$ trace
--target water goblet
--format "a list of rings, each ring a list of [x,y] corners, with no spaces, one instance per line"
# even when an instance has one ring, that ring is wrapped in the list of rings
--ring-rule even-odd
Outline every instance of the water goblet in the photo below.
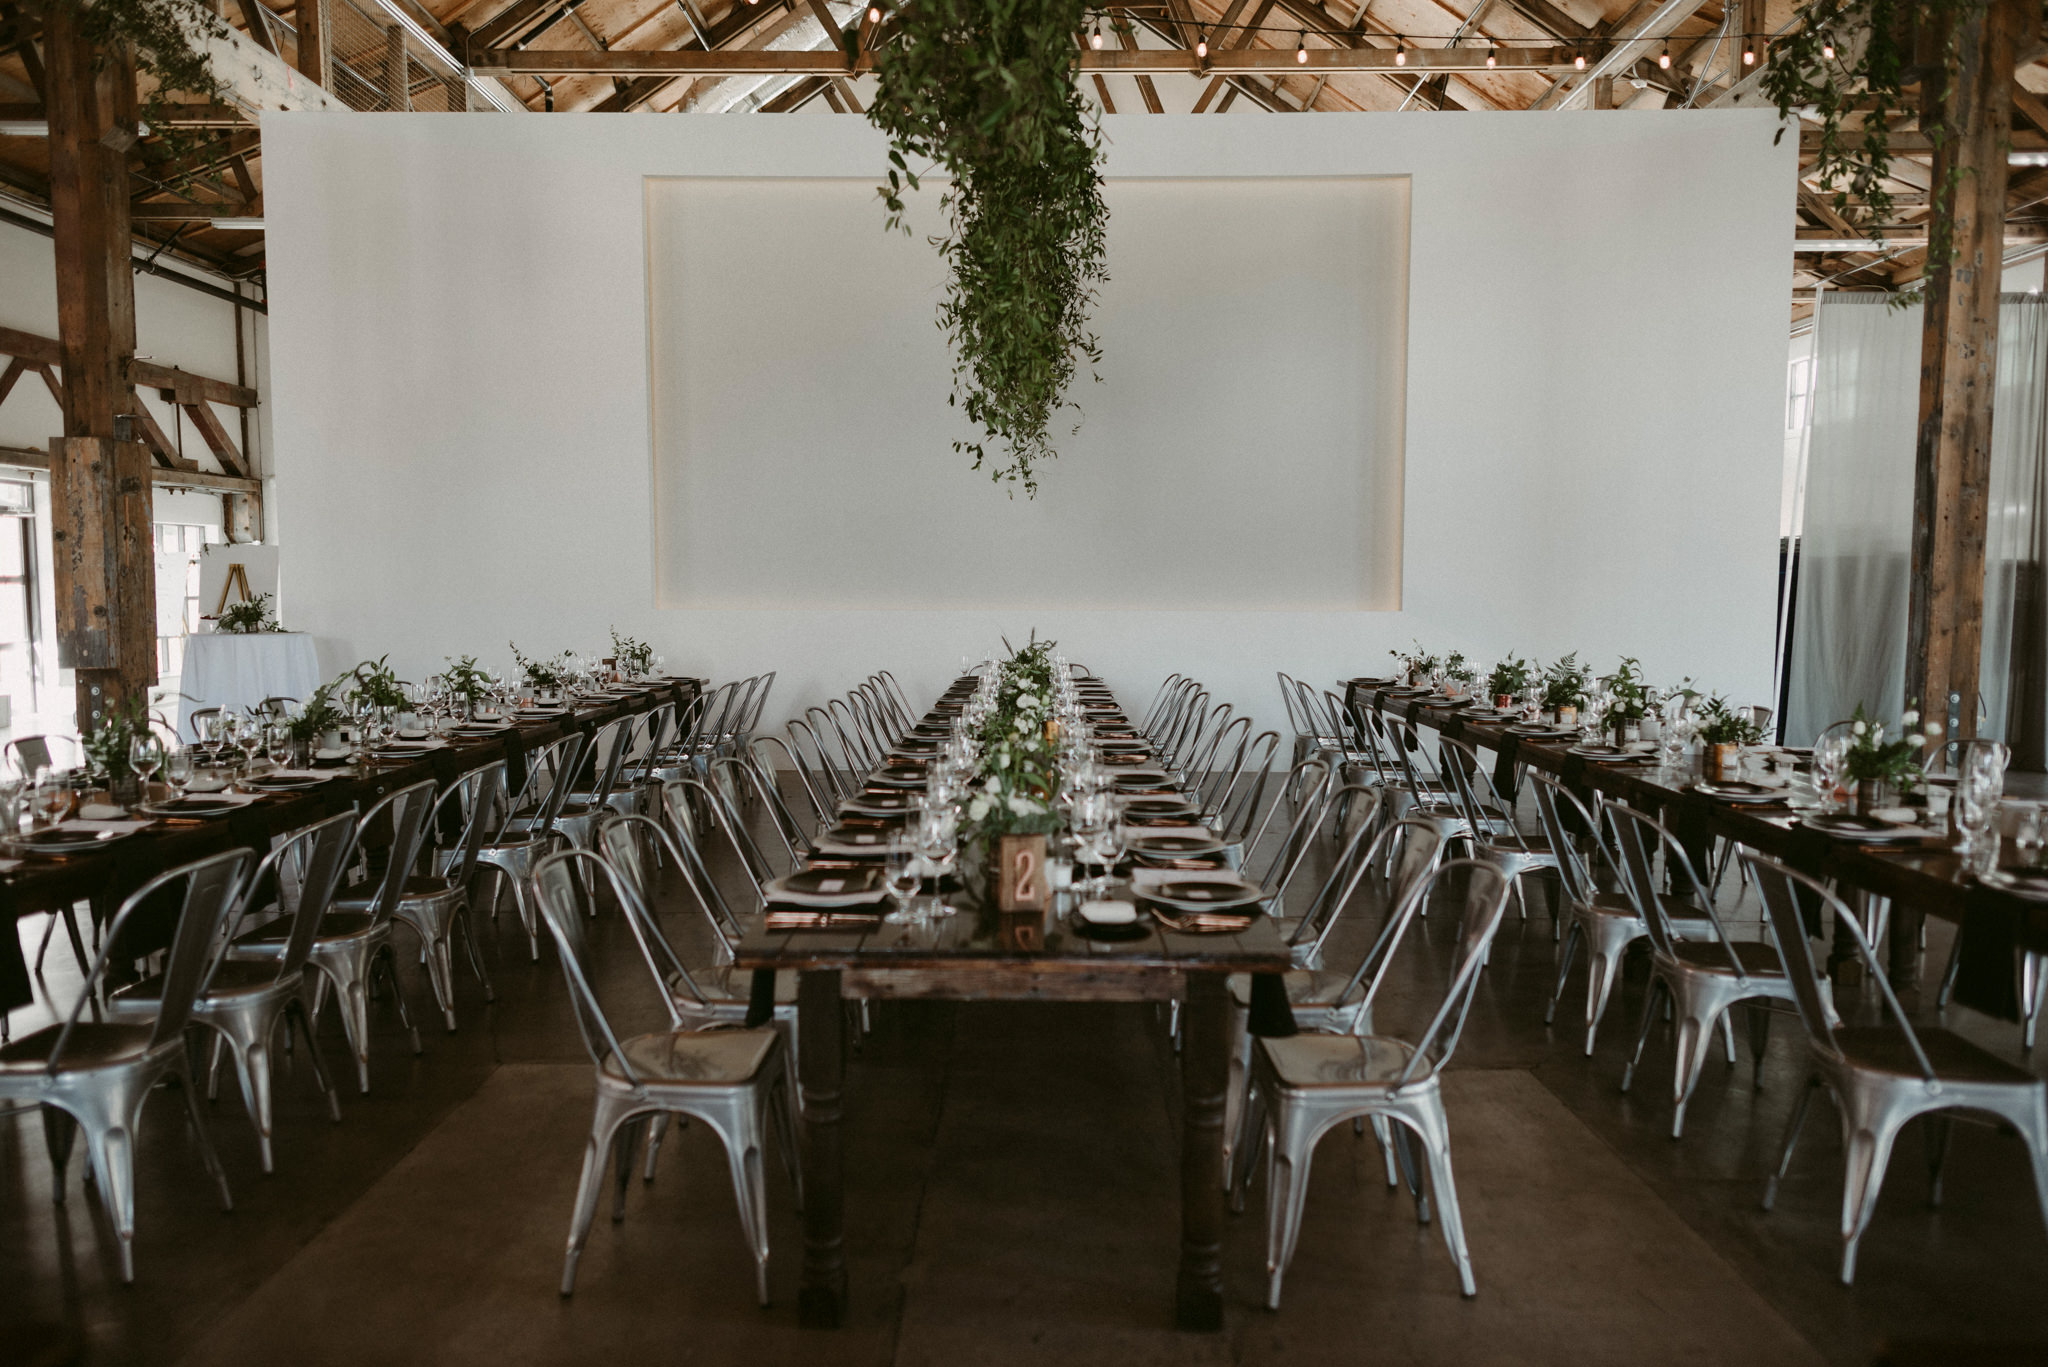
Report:
[[[2036,802],[2019,806],[2013,837],[2013,842],[2025,868],[2037,868],[2044,845],[2048,845],[2048,831],[2044,831],[2042,806]]]
[[[33,825],[39,829],[54,825],[70,811],[72,794],[70,788],[54,770],[44,769],[39,771],[33,798]]]
[[[266,729],[266,753],[273,767],[280,770],[289,767],[292,753],[292,732],[289,722],[280,721],[271,723]]]
[[[169,750],[164,757],[163,770],[165,779],[173,791],[174,797],[181,797],[192,778],[193,758],[189,749],[181,746]]]
[[[148,785],[159,767],[162,759],[162,744],[153,733],[145,732],[132,737],[128,757],[131,768],[138,778],[143,796],[146,800]]]
[[[898,839],[889,849],[885,857],[884,874],[884,887],[895,904],[883,919],[892,924],[908,924],[919,920],[914,899],[918,888],[919,880],[908,846]]]

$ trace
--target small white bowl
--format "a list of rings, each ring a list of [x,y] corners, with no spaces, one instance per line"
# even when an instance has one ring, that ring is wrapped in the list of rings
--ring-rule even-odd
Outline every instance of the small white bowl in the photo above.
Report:
[[[1133,903],[1121,901],[1093,900],[1082,903],[1076,913],[1083,920],[1095,925],[1125,925],[1133,923],[1137,918],[1137,910]]]

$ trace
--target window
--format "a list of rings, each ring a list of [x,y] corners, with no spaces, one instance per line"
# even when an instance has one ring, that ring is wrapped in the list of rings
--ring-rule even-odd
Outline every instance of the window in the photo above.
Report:
[[[1806,425],[1812,386],[1812,357],[1803,357],[1790,362],[1786,415],[1786,431],[1795,432],[1803,430]]]
[[[182,672],[184,636],[196,628],[203,610],[199,603],[199,562],[202,546],[220,540],[220,529],[201,525],[158,522],[154,525],[157,581],[157,668],[160,679],[174,678]]]
[[[38,711],[40,671],[39,624],[36,606],[36,546],[33,485],[23,481],[0,480],[0,692],[9,698],[16,717]]]

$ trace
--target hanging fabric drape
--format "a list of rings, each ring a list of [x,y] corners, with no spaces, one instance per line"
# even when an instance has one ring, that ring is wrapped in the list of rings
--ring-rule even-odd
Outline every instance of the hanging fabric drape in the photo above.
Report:
[[[1858,706],[1889,720],[1903,707],[1922,310],[1890,308],[1888,296],[1828,294],[1817,309],[1812,410],[1794,636],[1786,704],[1786,742],[1803,745]],[[2048,594],[2042,567],[2048,562],[2044,446],[2048,431],[2048,301],[2038,294],[2001,295],[1987,543],[1979,734],[2003,738],[2015,747],[2015,766],[2041,770],[2048,737]]]

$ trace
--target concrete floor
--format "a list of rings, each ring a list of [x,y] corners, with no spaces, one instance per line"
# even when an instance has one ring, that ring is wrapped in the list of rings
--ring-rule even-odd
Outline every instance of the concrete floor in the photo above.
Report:
[[[1758,1091],[1743,1068],[1710,1064],[1681,1142],[1668,1139],[1670,1035],[1656,1034],[1636,1092],[1616,1088],[1644,985],[1634,964],[1589,1061],[1578,1025],[1542,1026],[1556,956],[1548,917],[1509,918],[1445,1089],[1479,1297],[1464,1301],[1435,1227],[1418,1227],[1407,1195],[1387,1189],[1376,1146],[1342,1128],[1319,1147],[1301,1245],[1278,1314],[1263,1310],[1263,1190],[1232,1223],[1226,1247],[1227,1328],[1213,1337],[1177,1333],[1170,1322],[1177,1239],[1176,1065],[1155,1010],[1141,1006],[886,1003],[851,1067],[846,1133],[852,1317],[837,1334],[795,1327],[800,1220],[771,1162],[772,1306],[757,1308],[722,1152],[700,1125],[669,1139],[653,1184],[634,1181],[623,1224],[599,1218],[571,1301],[555,1293],[589,1105],[589,1071],[551,950],[531,964],[509,910],[485,940],[499,1001],[461,979],[458,1034],[431,1033],[415,1059],[387,1001],[373,1008],[372,1093],[344,1092],[342,1123],[330,1124],[305,1069],[280,1069],[276,1175],[265,1177],[231,1083],[210,1115],[237,1197],[233,1214],[219,1211],[173,1096],[151,1101],[139,1147],[137,1283],[114,1282],[103,1221],[74,1161],[67,1205],[54,1206],[40,1124],[31,1113],[0,1119],[0,1364],[26,1362],[40,1336],[77,1337],[94,1363],[585,1363],[645,1354],[706,1363],[1356,1363],[1867,1363],[1881,1353],[1989,1344],[2006,1361],[2048,1346],[2048,1245],[2020,1142],[1986,1127],[1957,1126],[1942,1209],[1927,1208],[1919,1136],[1902,1141],[1852,1290],[1835,1282],[1841,1144],[1823,1104],[1773,1214],[1757,1204],[1798,1084],[1802,1041],[1791,1018],[1778,1018]],[[1435,1004],[1448,960],[1451,917],[1438,915],[1381,1000],[1381,1029],[1417,1028]],[[659,1007],[631,939],[609,913],[593,929],[603,988],[621,1022],[652,1027]],[[2017,1054],[2017,1028],[1956,1012],[1953,1023],[2001,1052]],[[1331,958],[1357,954],[1379,921],[1376,905],[1354,907]],[[58,948],[48,987],[67,1001],[77,976]],[[674,907],[677,941],[695,940],[694,913]],[[331,1067],[343,1056],[333,1019],[323,1029]],[[424,1019],[426,983],[414,972],[407,986]],[[1948,940],[1937,927],[1929,957],[1939,966]]]

